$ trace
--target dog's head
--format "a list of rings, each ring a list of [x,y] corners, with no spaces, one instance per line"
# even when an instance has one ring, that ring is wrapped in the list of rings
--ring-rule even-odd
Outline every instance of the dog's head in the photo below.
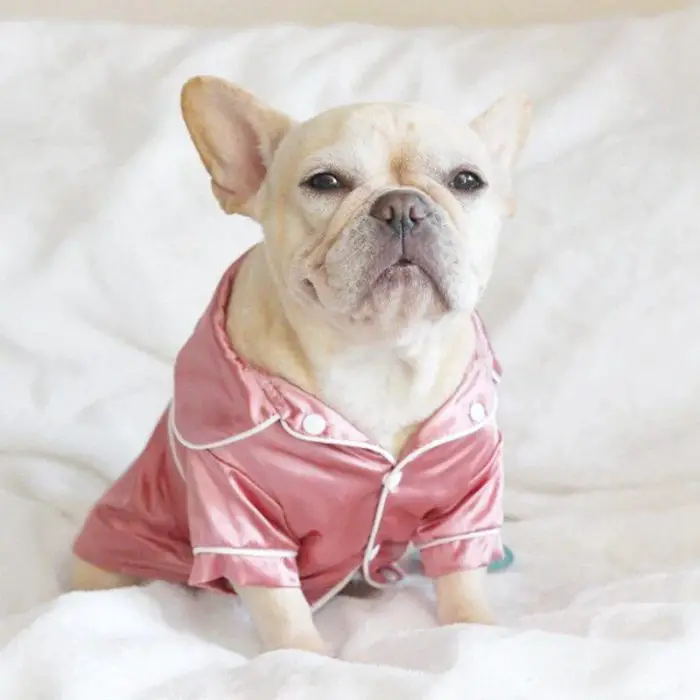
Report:
[[[502,221],[512,212],[511,171],[529,130],[530,103],[520,95],[503,98],[469,125],[456,117],[418,104],[388,103],[351,105],[330,110],[300,124],[265,105],[240,88],[216,78],[200,77],[188,81],[182,92],[183,113],[187,127],[212,180],[212,189],[225,212],[243,214],[258,220],[263,227],[269,264],[282,295],[333,325],[376,335],[393,334],[415,323],[473,309],[490,278]]]

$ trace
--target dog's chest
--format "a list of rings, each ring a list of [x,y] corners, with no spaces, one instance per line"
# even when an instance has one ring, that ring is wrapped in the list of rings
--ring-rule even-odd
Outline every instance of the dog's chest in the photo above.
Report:
[[[321,378],[321,392],[323,400],[380,446],[396,456],[417,425],[422,422],[438,408],[443,399],[441,389],[435,385],[435,368],[402,362],[395,353],[374,350],[370,353],[363,351],[350,351],[335,360],[332,366]]]

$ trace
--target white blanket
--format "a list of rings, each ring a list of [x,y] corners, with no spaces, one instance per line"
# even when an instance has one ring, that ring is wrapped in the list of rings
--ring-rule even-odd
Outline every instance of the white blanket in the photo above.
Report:
[[[700,694],[700,230],[700,12],[699,8],[655,19],[501,31],[398,31],[349,27],[309,30],[285,27],[236,33],[31,24],[0,24],[0,514],[0,699],[5,700],[303,700],[338,698],[463,700],[696,699]],[[420,99],[472,116],[509,87],[524,87],[536,99],[536,128],[518,174],[519,212],[505,234],[496,277],[482,308],[504,367],[501,420],[507,441],[507,540],[517,555],[515,568],[490,578],[499,626],[436,628],[427,584],[415,580],[374,600],[338,599],[319,613],[319,625],[338,650],[337,660],[287,651],[258,655],[259,645],[240,607],[215,594],[194,595],[164,584],[113,592],[62,595],[71,541],[89,505],[140,449],[169,396],[171,364],[226,265],[259,235],[254,225],[219,213],[179,116],[178,99],[181,82],[196,73],[216,73],[238,81],[299,118],[345,100]]]

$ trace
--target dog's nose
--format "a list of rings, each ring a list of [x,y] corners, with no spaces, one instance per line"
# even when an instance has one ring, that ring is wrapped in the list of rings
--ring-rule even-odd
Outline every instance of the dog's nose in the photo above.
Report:
[[[406,236],[420,222],[426,218],[429,212],[429,205],[425,198],[418,192],[395,190],[381,195],[373,204],[370,210],[370,215],[376,219],[388,225],[397,235]]]

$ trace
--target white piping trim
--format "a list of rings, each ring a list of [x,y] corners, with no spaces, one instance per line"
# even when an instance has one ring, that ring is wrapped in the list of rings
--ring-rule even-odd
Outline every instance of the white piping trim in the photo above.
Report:
[[[356,567],[344,578],[334,586],[325,594],[312,605],[310,606],[311,612],[315,614],[317,612],[345,589],[359,570],[359,567]],[[231,580],[227,580],[233,592],[239,595],[236,584]]]
[[[417,547],[418,551],[421,551],[442,545],[460,541],[471,540],[490,535],[498,532],[502,529],[499,526],[458,535],[438,538],[427,543]]]
[[[295,558],[298,554],[292,550],[270,549],[258,549],[238,548],[215,546],[198,546],[193,548],[193,555],[208,554],[223,554],[233,556],[268,558]]]
[[[392,583],[381,583],[373,580],[371,576],[370,567],[372,560],[372,554],[376,545],[376,541],[381,525],[387,501],[392,491],[392,482],[394,486],[393,490],[396,490],[395,479],[387,478],[391,475],[401,474],[404,468],[410,463],[430,450],[456,440],[461,439],[477,432],[487,425],[493,418],[497,409],[497,396],[491,413],[485,417],[483,421],[467,430],[438,439],[424,445],[408,455],[391,470],[384,478],[373,522],[367,544],[365,548],[362,564],[363,576],[368,584],[379,589],[390,587]]]
[[[386,460],[392,464],[396,464],[396,460],[390,453],[379,446],[373,444],[354,441],[338,440],[315,437],[304,435],[295,431],[283,420],[281,420],[281,425],[287,433],[296,438],[303,441],[329,445],[338,446],[351,447],[365,449],[372,451],[380,455]]]
[[[356,567],[344,578],[339,583],[334,586],[325,594],[311,606],[312,613],[316,613],[320,608],[324,606],[345,589],[359,570],[360,567]]]
[[[251,436],[263,431],[272,425],[280,421],[280,416],[276,415],[259,424],[248,430],[211,443],[205,443],[199,444],[190,442],[181,435],[175,423],[174,416],[174,397],[169,409],[170,417],[169,419],[173,433],[179,443],[189,449],[199,451],[220,448],[245,439]]]
[[[392,491],[385,482],[383,483],[374,517],[370,534],[364,553],[362,563],[362,573],[367,583],[371,586],[377,588],[385,588],[391,585],[391,584],[377,582],[373,580],[370,571],[370,565],[373,560],[373,556],[376,545],[376,540],[382,521],[387,500]],[[395,470],[389,473],[395,473],[400,468],[395,466]],[[384,482],[388,481],[384,478]]]

